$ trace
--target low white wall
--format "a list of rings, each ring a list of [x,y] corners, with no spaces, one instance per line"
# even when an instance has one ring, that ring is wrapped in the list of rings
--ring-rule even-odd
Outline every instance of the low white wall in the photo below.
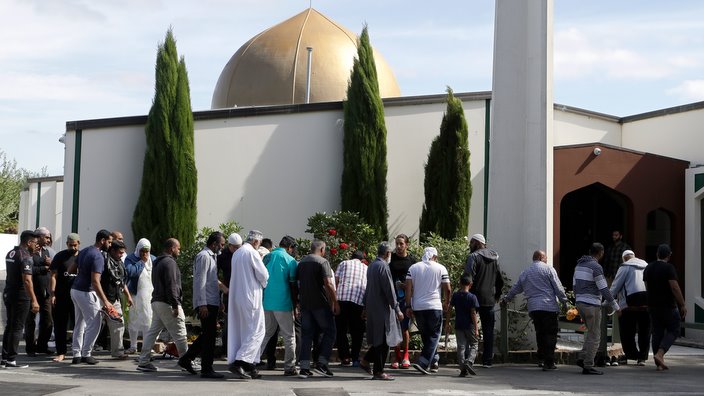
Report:
[[[3,259],[0,263],[0,271],[4,271],[6,268],[6,264],[4,259],[7,253],[19,244],[19,236],[15,234],[0,234],[0,253]],[[4,281],[4,276],[2,280]]]

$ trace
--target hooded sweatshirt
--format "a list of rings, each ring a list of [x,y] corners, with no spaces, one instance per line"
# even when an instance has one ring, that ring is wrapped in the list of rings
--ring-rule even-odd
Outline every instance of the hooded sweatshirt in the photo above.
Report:
[[[619,268],[611,287],[611,292],[614,296],[618,296],[618,304],[622,309],[628,306],[647,306],[647,298],[646,287],[643,278],[643,273],[648,263],[643,260],[635,257],[622,264]]]
[[[476,295],[480,306],[494,306],[496,302],[500,297],[504,283],[498,261],[499,256],[497,252],[491,249],[483,248],[469,254],[465,267],[465,275],[470,275],[473,284],[471,290],[472,293]]]

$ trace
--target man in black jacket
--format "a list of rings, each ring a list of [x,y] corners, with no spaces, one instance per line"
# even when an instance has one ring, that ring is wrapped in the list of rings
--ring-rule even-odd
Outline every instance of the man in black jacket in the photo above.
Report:
[[[34,232],[37,237],[37,248],[32,256],[33,262],[33,282],[34,292],[40,307],[40,311],[36,314],[32,312],[28,314],[25,325],[25,336],[26,352],[28,356],[33,357],[38,353],[48,354],[50,355],[55,352],[48,349],[48,343],[50,339],[53,327],[52,308],[50,296],[50,283],[51,277],[49,269],[55,252],[50,245],[51,238],[49,230],[45,227],[39,227]],[[37,314],[39,317],[38,328],[38,337],[35,339],[35,322]]]
[[[486,248],[486,238],[480,234],[474,234],[470,240],[470,254],[465,265],[465,275],[469,275],[473,284],[471,291],[477,298],[480,306],[478,310],[481,322],[483,342],[482,367],[487,368],[492,368],[495,318],[494,307],[500,298],[504,283],[498,261],[499,256],[497,252]]]
[[[178,351],[179,356],[186,354],[188,347],[184,312],[182,306],[182,295],[181,274],[176,259],[180,253],[180,242],[174,238],[170,238],[164,244],[163,254],[156,259],[153,264],[152,281],[154,288],[151,302],[153,313],[151,326],[145,336],[137,370],[145,372],[153,372],[159,370],[150,362],[151,356],[151,351],[158,335],[165,326],[173,339]],[[196,374],[191,361],[183,362],[179,360],[179,365],[191,373]]]

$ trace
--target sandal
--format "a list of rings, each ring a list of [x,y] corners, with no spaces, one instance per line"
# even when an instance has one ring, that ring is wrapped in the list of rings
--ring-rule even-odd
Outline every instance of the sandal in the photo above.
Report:
[[[378,380],[391,381],[395,380],[395,378],[385,373],[381,373],[379,374],[375,374],[372,378],[372,380]]]
[[[359,363],[359,367],[368,374],[371,375],[373,375],[372,369],[368,363],[364,364],[361,360]]]

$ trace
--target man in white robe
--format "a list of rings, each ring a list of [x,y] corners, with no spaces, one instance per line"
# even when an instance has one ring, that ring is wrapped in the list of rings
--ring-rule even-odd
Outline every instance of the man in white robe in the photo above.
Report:
[[[262,300],[263,296],[263,290],[267,284],[269,274],[257,250],[262,242],[262,233],[253,229],[249,234],[245,243],[233,255],[229,289],[228,336],[227,356],[230,371],[241,379],[261,378],[255,366],[260,360],[259,352],[265,333],[265,318]]]

